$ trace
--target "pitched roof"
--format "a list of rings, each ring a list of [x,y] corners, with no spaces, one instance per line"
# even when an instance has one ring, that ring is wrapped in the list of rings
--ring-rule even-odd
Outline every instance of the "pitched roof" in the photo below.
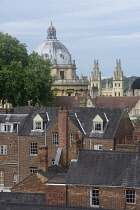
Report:
[[[71,107],[73,108],[69,108],[69,118],[77,128],[83,132],[85,137],[89,137],[106,138],[114,138],[115,132],[122,115],[123,111],[123,109],[121,108],[111,108],[85,107],[81,107],[77,108]],[[96,116],[97,114],[103,119],[104,123],[104,131],[101,133],[97,132],[93,132],[93,120]]]
[[[139,152],[135,152],[113,151],[107,151],[87,150],[80,150],[79,153],[77,161],[71,161],[70,168],[68,174],[67,184],[85,185],[104,186],[112,186],[136,188],[140,188],[140,154]]]
[[[79,96],[77,97],[73,96],[56,96],[56,100],[54,104],[54,107],[66,106],[67,107],[79,107],[85,104],[86,106],[86,96]]]
[[[140,100],[140,97],[138,96],[126,96],[114,97],[110,96],[112,97],[100,96],[102,97],[96,97],[96,99],[92,99],[92,100],[97,107],[111,107],[109,108],[117,107],[121,107],[127,109],[129,111],[133,108],[136,103]]]
[[[20,210],[18,209],[23,210],[91,210],[91,207],[82,207],[78,206],[80,207],[68,206],[63,206],[47,205],[38,205],[35,203],[31,205],[32,204],[10,204],[4,203],[6,204],[0,204],[0,208],[3,210]],[[111,209],[95,208],[94,208],[94,210],[113,210]]]
[[[28,193],[6,192],[0,192],[0,204],[26,204],[24,203],[28,204],[32,204],[37,203],[35,204],[39,205],[45,204],[45,195],[42,193]]]

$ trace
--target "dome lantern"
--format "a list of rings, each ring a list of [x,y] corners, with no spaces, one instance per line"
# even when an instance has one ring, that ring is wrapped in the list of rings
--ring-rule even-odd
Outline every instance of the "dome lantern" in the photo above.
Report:
[[[53,26],[51,22],[51,26],[48,28],[47,33],[47,39],[57,39],[56,34],[56,30],[54,26]]]

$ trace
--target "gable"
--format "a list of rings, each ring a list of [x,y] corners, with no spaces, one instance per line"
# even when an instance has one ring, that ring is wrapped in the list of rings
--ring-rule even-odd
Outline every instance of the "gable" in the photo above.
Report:
[[[103,119],[97,114],[93,120],[93,122],[98,122],[102,123],[103,121]]]
[[[32,119],[35,121],[42,121],[42,119],[40,115],[38,114]]]

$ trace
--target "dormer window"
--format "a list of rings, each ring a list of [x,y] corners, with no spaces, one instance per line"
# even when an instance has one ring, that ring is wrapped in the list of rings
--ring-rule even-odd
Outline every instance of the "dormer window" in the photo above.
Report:
[[[41,122],[42,121],[37,121],[39,122],[35,122],[35,129],[42,129]]]
[[[95,118],[93,120],[93,132],[103,132],[103,119],[97,114]]]
[[[6,124],[1,124],[0,127],[0,131],[3,132],[13,132],[13,124],[9,124],[5,123]]]
[[[34,117],[33,122],[33,130],[43,130],[43,120],[39,114],[38,114]]]

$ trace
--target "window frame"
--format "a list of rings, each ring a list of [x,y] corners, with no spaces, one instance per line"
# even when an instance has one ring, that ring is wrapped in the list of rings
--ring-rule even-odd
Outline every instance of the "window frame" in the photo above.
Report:
[[[7,145],[0,145],[0,155],[7,155]]]
[[[91,188],[90,191],[90,207],[99,207],[99,196],[99,188]],[[98,204],[95,204],[93,203],[95,202],[98,203]],[[95,195],[92,194],[94,193]],[[95,192],[93,192],[93,191],[94,191]],[[94,201],[93,200],[94,198]]]
[[[30,156],[37,156],[38,150],[38,143],[36,142],[30,142]]]
[[[30,167],[29,169],[29,173],[30,175],[34,174],[37,170],[37,167]]]
[[[104,146],[101,144],[94,144],[94,150],[103,150],[102,147]],[[97,145],[97,149],[95,148]],[[99,148],[100,146],[101,148],[101,149]]]
[[[13,124],[7,123],[1,123],[0,126],[0,131],[3,132],[13,132]],[[9,128],[10,128],[10,129],[9,130]]]
[[[59,142],[58,137],[58,133],[57,132],[53,132],[52,135],[52,145],[54,146],[58,146]]]
[[[93,131],[96,132],[103,132],[103,122],[93,122]],[[98,128],[95,126],[100,125],[100,129],[96,129]]]
[[[130,204],[134,205],[132,204],[136,204],[136,191],[134,190],[125,190],[125,200],[126,204],[130,205]],[[133,202],[130,201],[133,200]]]

